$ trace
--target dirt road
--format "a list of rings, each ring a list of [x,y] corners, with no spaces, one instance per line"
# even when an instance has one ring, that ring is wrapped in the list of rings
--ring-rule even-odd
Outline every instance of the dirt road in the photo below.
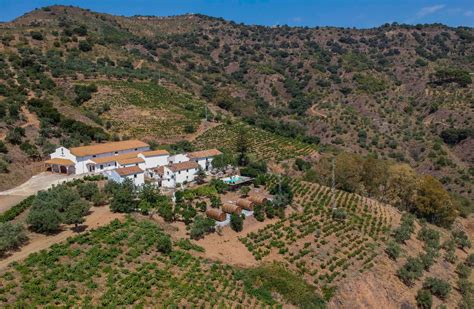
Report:
[[[82,175],[71,175],[55,174],[44,172],[46,173],[41,173],[32,177],[26,182],[14,188],[1,192],[0,193],[0,213],[5,211],[12,207],[25,198],[29,196],[37,193],[38,191],[47,189],[54,185],[77,178],[84,176]]]
[[[63,231],[57,234],[52,236],[33,233],[29,235],[29,242],[24,246],[4,259],[0,260],[0,271],[7,267],[12,262],[25,259],[29,254],[47,249],[52,245],[64,241],[68,238],[78,234],[71,230],[72,226],[64,226]],[[101,207],[91,207],[91,214],[87,216],[84,225],[87,226],[86,230],[97,228],[108,224],[115,219],[123,220],[126,216],[124,214],[114,213],[111,212],[108,206]]]

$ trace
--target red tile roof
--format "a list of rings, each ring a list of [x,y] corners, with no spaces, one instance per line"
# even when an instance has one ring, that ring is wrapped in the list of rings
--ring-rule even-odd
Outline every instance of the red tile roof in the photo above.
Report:
[[[146,157],[151,157],[156,156],[169,155],[169,152],[166,150],[152,150],[154,151],[150,151],[142,152],[142,154]]]
[[[46,164],[53,164],[67,166],[74,166],[75,164],[74,162],[68,159],[57,158],[53,158],[45,161]]]
[[[193,161],[184,161],[186,162],[174,163],[176,164],[171,164],[168,166],[167,166],[170,170],[174,172],[190,169],[197,169],[199,166],[199,164]]]
[[[195,159],[211,157],[215,156],[220,155],[223,153],[216,149],[208,149],[210,150],[205,150],[188,153],[187,156],[191,159]]]
[[[105,153],[125,150],[138,148],[145,147],[149,147],[148,144],[139,140],[126,140],[128,141],[111,142],[107,143],[103,143],[89,146],[84,146],[71,148],[70,151],[73,155],[78,156],[85,156],[96,155]]]
[[[120,168],[113,170],[116,172],[121,176],[127,176],[129,175],[143,173],[144,171],[137,166],[129,166],[131,167],[126,167]]]

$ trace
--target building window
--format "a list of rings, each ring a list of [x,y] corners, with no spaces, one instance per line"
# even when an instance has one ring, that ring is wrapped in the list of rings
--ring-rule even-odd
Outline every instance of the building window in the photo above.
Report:
[[[133,149],[136,151],[137,151],[137,148]]]
[[[137,178],[137,174],[136,175],[135,173],[134,178]]]
[[[103,165],[100,165],[100,169],[103,169],[104,168]]]
[[[118,153],[118,151],[115,151],[114,154],[117,155]]]
[[[94,158],[97,156],[95,155],[91,156]]]

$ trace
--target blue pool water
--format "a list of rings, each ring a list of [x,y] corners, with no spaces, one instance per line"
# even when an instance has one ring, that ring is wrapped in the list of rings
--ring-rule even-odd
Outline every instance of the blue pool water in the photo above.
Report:
[[[239,181],[242,180],[242,177],[237,175],[229,177],[227,177],[222,179],[225,183],[230,184],[234,184]]]

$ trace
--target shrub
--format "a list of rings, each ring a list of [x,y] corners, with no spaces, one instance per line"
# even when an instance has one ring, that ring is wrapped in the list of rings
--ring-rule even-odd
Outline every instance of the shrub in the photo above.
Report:
[[[417,258],[409,257],[404,265],[397,271],[397,275],[403,283],[404,283],[408,286],[412,286],[415,280],[419,278],[422,274],[423,273],[424,265],[421,260]]]
[[[432,296],[430,292],[424,289],[419,289],[416,296],[417,307],[425,309],[430,309],[432,306]]]
[[[238,232],[242,231],[243,227],[243,224],[244,220],[242,216],[235,214],[231,214],[230,221],[230,226],[234,231]]]
[[[472,253],[467,256],[469,257],[467,257],[465,262],[468,266],[473,267],[474,265],[474,253]]]
[[[91,51],[93,45],[87,41],[83,40],[84,41],[80,41],[78,46],[81,51],[86,52]]]
[[[396,242],[390,241],[387,245],[385,251],[389,257],[393,260],[397,260],[401,252],[401,250],[400,246]]]
[[[168,235],[164,234],[163,234],[159,236],[157,242],[157,250],[162,253],[167,254],[169,254],[172,250],[172,243],[171,239]]]
[[[423,288],[431,291],[431,293],[437,296],[442,299],[446,299],[451,291],[451,287],[449,283],[441,279],[430,277],[425,280],[425,281],[423,285]]]
[[[469,248],[471,247],[471,243],[468,236],[467,235],[464,231],[460,230],[456,230],[452,232],[452,237],[454,241],[458,247],[459,248],[464,250],[464,248]]]
[[[39,41],[43,40],[43,36],[42,33],[36,31],[32,31],[30,34],[33,39],[36,40],[41,40]]]
[[[27,239],[24,228],[21,224],[15,224],[8,222],[4,222],[0,224],[0,256],[4,254],[9,250],[16,248],[26,241]]]
[[[215,228],[215,222],[213,219],[201,216],[196,216],[190,230],[190,237],[193,239],[199,239],[201,238],[205,235],[209,233],[214,232]]]
[[[77,186],[78,191],[81,197],[91,201],[93,196],[98,194],[99,192],[99,190],[97,184],[94,182],[84,182],[86,183],[82,183]]]

